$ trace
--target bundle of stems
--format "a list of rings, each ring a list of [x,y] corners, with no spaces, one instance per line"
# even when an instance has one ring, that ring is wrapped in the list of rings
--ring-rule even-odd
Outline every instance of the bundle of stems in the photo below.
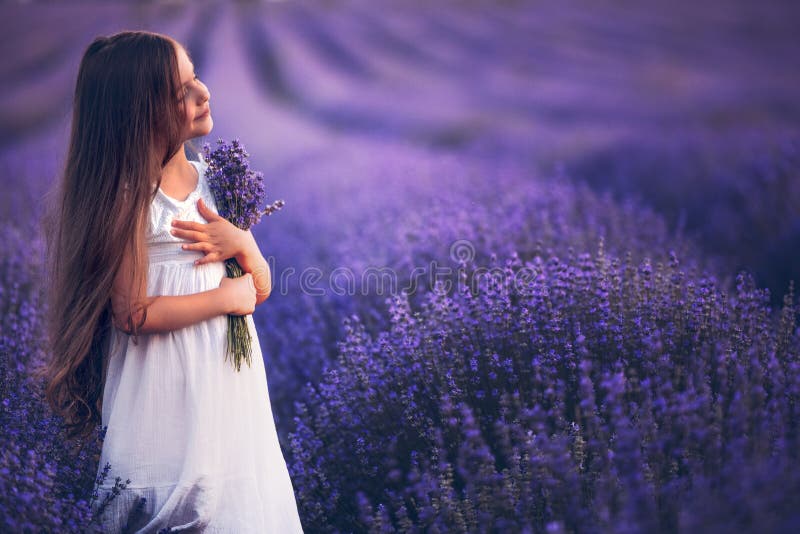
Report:
[[[244,315],[229,315],[227,316],[228,326],[227,340],[228,338],[225,361],[231,357],[234,365],[237,371],[241,371],[241,365],[243,361],[247,362],[249,368],[252,364],[252,338]],[[225,261],[225,267],[227,276],[231,278],[239,277],[244,275],[244,271],[235,258],[230,258]]]

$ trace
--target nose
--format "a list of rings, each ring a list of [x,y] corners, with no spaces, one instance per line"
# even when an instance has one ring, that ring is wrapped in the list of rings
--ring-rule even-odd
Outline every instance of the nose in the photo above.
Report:
[[[201,82],[200,84],[202,88],[202,91],[200,92],[201,96],[201,103],[205,103],[205,102],[210,100],[210,91],[207,87],[206,85]]]

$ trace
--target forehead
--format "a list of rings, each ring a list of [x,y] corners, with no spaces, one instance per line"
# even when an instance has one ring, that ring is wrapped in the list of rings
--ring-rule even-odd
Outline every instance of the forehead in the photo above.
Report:
[[[181,74],[182,81],[186,81],[185,79],[190,76],[193,70],[193,64],[188,54],[184,48],[180,45],[176,45],[176,55],[178,63],[179,70]]]

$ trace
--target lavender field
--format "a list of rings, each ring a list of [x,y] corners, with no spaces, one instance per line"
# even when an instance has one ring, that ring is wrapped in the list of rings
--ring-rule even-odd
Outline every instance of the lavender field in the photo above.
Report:
[[[239,138],[266,179],[269,200],[284,199],[287,206],[252,229],[274,274],[274,293],[254,314],[265,358],[271,404],[306,532],[793,532],[800,530],[800,341],[797,288],[800,277],[800,5],[787,1],[563,2],[558,1],[231,1],[0,3],[0,150],[2,259],[0,263],[0,529],[4,532],[86,532],[94,529],[90,501],[114,498],[94,486],[102,430],[89,442],[68,441],[28,371],[45,356],[42,213],[64,162],[77,64],[91,38],[128,28],[165,32],[183,43],[210,92],[215,128],[205,141]]]

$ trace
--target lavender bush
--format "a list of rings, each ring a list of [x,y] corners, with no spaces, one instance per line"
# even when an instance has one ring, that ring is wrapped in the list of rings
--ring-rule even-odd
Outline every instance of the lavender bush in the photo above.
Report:
[[[458,292],[428,291],[417,308],[401,295],[390,300],[391,328],[370,334],[356,315],[344,321],[348,336],[339,344],[338,367],[328,370],[320,384],[306,388],[308,401],[299,403],[292,435],[293,475],[307,526],[320,531],[643,531],[670,531],[699,527],[754,529],[757,525],[800,526],[795,510],[800,501],[798,487],[797,448],[800,348],[793,291],[786,296],[780,316],[772,317],[767,292],[756,288],[750,275],[740,272],[734,293],[723,292],[712,275],[684,269],[674,253],[668,263],[635,262],[606,255],[601,241],[596,253],[569,257],[537,256],[524,263],[516,256],[487,264],[499,277],[483,277],[473,289],[466,282]],[[478,265],[464,265],[464,280],[471,279]],[[515,287],[520,272],[526,282]]]
[[[26,226],[4,224],[0,229],[0,239],[12,254],[4,254],[0,260],[0,429],[0,530],[7,532],[59,531],[66,532],[85,531],[92,518],[87,496],[91,494],[98,453],[97,442],[69,442],[62,430],[63,421],[51,413],[44,403],[41,385],[31,382],[25,372],[32,363],[40,361],[43,349],[41,325],[45,301],[41,291],[41,267],[42,242],[35,230]]]
[[[583,184],[573,184],[565,175],[541,176],[517,162],[498,162],[398,148],[372,147],[369,151],[343,150],[314,166],[292,173],[300,184],[314,177],[323,185],[306,194],[305,203],[264,229],[259,239],[269,244],[270,254],[275,256],[275,289],[267,307],[253,315],[261,331],[269,334],[265,354],[271,385],[270,391],[277,421],[291,421],[293,403],[306,382],[318,383],[324,368],[335,361],[335,343],[345,335],[340,318],[356,313],[372,332],[389,327],[390,316],[384,302],[390,287],[386,282],[379,288],[373,279],[361,278],[369,267],[387,268],[396,275],[397,287],[408,287],[413,269],[424,269],[417,287],[430,289],[429,275],[433,264],[452,267],[451,246],[462,238],[470,242],[478,262],[486,263],[493,252],[502,258],[516,251],[524,261],[541,254],[567,255],[569,251],[594,249],[602,236],[607,250],[622,257],[628,250],[638,262],[648,255],[656,261],[668,261],[668,248],[673,248],[685,259],[716,273],[725,272],[685,239],[670,235],[662,217],[631,202],[616,203],[609,194],[599,195]],[[338,271],[348,271],[354,275],[355,291],[337,295],[327,281]],[[323,277],[310,288],[299,283],[299,274],[306,269],[317,269]],[[295,270],[282,287],[278,277],[290,268]],[[364,182],[365,177],[380,180],[380,188]],[[338,198],[349,207],[343,211],[333,199]],[[314,212],[313,220],[303,216]]]

